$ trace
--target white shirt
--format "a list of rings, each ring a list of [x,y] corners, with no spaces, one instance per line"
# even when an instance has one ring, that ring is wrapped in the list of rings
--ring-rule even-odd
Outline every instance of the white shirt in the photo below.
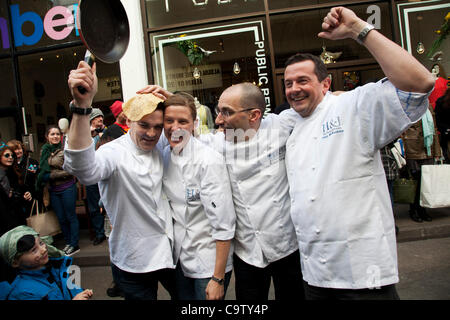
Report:
[[[328,93],[310,117],[303,118],[297,114],[297,122],[287,144],[286,163],[289,179],[291,200],[291,214],[296,230],[300,252],[303,277],[310,285],[320,287],[357,289],[384,286],[398,282],[396,240],[393,215],[384,170],[380,156],[379,149],[396,138],[425,112],[428,102],[425,94],[411,94],[408,99],[423,102],[419,107],[414,106],[408,111],[409,117],[405,111],[410,105],[403,108],[393,84],[384,80],[377,83],[372,83],[337,96]],[[286,113],[296,114],[292,109]]]
[[[163,185],[173,211],[174,225],[174,259],[176,264],[179,259],[184,275],[191,278],[204,278],[211,277],[214,273],[216,258],[216,240],[230,240],[234,238],[235,224],[235,214],[228,175],[223,156],[191,136],[188,142],[180,154],[173,153],[168,145],[163,151],[164,167]],[[231,246],[225,270],[227,272],[232,270],[232,257],[233,249]]]
[[[149,152],[138,149],[128,134],[101,146],[96,152],[93,144],[85,150],[71,150],[65,147],[65,158],[64,169],[77,177],[83,185],[89,185],[98,183],[102,200],[113,227],[109,240],[111,262],[122,270],[135,273],[144,273],[166,268],[175,268],[172,253],[173,226],[171,214],[167,199],[162,192],[163,163],[159,152],[156,148]]]
[[[236,143],[225,141],[222,132],[215,135],[203,135],[199,138],[222,150],[226,161],[231,184],[236,214],[235,252],[237,256],[245,262],[256,267],[263,268],[271,263],[287,256],[298,249],[295,231],[290,216],[290,201],[285,164],[285,144],[289,136],[290,130],[286,129],[284,119],[275,115],[270,115],[262,121],[256,135],[245,142]]]

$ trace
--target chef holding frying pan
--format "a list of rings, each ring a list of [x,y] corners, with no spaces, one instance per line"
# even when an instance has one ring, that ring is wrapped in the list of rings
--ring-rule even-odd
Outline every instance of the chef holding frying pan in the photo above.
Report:
[[[93,99],[97,91],[98,81],[96,74],[96,65],[93,61],[92,56],[106,63],[116,63],[125,53],[129,40],[129,27],[126,13],[119,0],[81,0],[79,6],[79,21],[81,28],[81,37],[87,48],[86,61],[80,61],[77,69],[70,72],[68,83],[73,99],[70,105],[73,116],[68,135],[68,143],[65,149],[65,170],[73,174],[85,185],[98,184],[102,201],[113,227],[109,240],[110,256],[113,272],[114,281],[120,285],[126,299],[157,300],[158,281],[164,286],[174,300],[175,298],[175,267],[172,254],[173,229],[171,212],[167,201],[162,192],[163,165],[159,152],[155,147],[163,129],[163,112],[158,105],[162,100],[152,95],[140,95],[139,99],[131,99],[123,105],[123,111],[129,119],[129,130],[127,134],[102,146],[96,151],[90,134],[89,115]]]

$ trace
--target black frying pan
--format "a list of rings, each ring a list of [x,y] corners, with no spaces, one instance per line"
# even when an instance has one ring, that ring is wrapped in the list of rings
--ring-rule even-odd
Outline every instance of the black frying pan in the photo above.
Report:
[[[126,51],[128,46],[130,37],[129,24],[126,12],[120,0],[79,0],[79,14],[78,19],[80,27],[80,37],[90,53],[88,51],[84,59],[91,67],[95,58],[106,63],[113,63],[117,62],[122,58]],[[84,88],[78,89],[81,93],[85,92]]]

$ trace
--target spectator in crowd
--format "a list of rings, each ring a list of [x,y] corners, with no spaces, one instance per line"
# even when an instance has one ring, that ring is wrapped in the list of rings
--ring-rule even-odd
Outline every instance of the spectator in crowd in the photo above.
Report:
[[[21,141],[13,139],[7,142],[7,146],[8,144],[14,152],[16,156],[17,164],[23,183],[26,189],[30,191],[33,198],[38,199],[42,198],[37,194],[35,189],[35,185],[38,172],[39,168],[39,162],[36,160],[30,157],[29,152]]]
[[[64,157],[63,146],[61,142],[61,132],[58,126],[54,125],[50,125],[47,129],[45,136],[47,141],[41,149],[41,154],[39,163],[40,169],[37,179],[37,189],[42,191],[47,187],[50,195],[50,203],[58,218],[66,244],[63,250],[66,255],[70,256],[80,251],[79,244],[79,223],[75,208],[76,208],[77,190],[75,177],[64,170],[63,171]]]
[[[446,163],[450,165],[450,89],[447,89],[444,95],[437,99],[436,104],[435,111],[436,123],[438,130],[440,134],[440,143]]]
[[[409,127],[402,135],[402,139],[404,143],[405,155],[408,169],[415,180],[417,180],[417,188],[414,203],[410,204],[409,215],[414,222],[432,221],[432,217],[426,212],[426,209],[420,206],[421,165],[425,165],[434,164],[435,159],[439,159],[441,156],[441,150],[436,128],[436,121],[433,108],[430,106],[423,117],[418,121]]]
[[[103,122],[104,118],[104,115],[100,108],[92,108],[92,112],[91,112],[89,117],[91,129],[91,136],[94,140],[94,145],[98,142],[99,138],[103,135],[103,132],[106,128]]]
[[[118,138],[119,137],[128,132],[129,128],[127,124],[127,118],[124,113],[122,108],[123,102],[121,101],[115,101],[110,107],[110,109],[116,120],[115,123],[114,123],[104,130],[103,135],[110,136],[114,139]]]
[[[27,213],[24,209],[28,208],[28,204],[32,199],[32,195],[23,182],[23,178],[17,165],[14,151],[6,144],[0,141],[0,200],[2,204],[0,227],[0,235],[15,227],[21,225],[26,224],[26,219]]]

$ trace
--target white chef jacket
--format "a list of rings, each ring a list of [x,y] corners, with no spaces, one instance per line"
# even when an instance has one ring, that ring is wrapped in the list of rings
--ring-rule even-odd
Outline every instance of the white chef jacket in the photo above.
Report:
[[[397,92],[394,86],[386,79],[376,83],[372,83],[337,96],[328,93],[311,116],[304,118],[297,114],[297,123],[287,143],[286,164],[288,173],[291,199],[291,214],[296,230],[301,257],[301,263],[304,280],[313,286],[322,287],[356,289],[378,287],[398,282],[396,240],[393,214],[379,149],[396,138],[426,111],[428,103],[426,94],[409,94],[406,98],[408,105],[402,107],[398,96],[404,96],[405,92]],[[287,113],[296,114],[292,109]],[[414,105],[419,101],[419,107]]]
[[[225,141],[222,133],[202,135],[200,139],[222,150],[226,161],[231,184],[236,214],[235,251],[236,255],[246,263],[260,268],[264,268],[271,263],[287,256],[298,249],[295,231],[290,216],[290,201],[285,164],[285,144],[289,136],[290,131],[285,118],[272,114],[263,120],[255,136],[244,142],[236,143]]]
[[[165,268],[175,268],[172,255],[172,247],[173,233],[172,216],[168,202],[162,191],[163,162],[159,152],[156,148],[149,152],[138,149],[128,134],[103,145],[95,152],[93,143],[87,148],[83,150],[71,150],[65,147],[65,157],[64,170],[74,175],[85,185],[98,184],[102,200],[113,227],[109,240],[111,262],[120,269],[128,272],[139,273],[149,272]]]
[[[230,240],[234,238],[235,224],[235,214],[228,175],[222,155],[200,142],[195,137],[191,137],[180,154],[173,153],[168,145],[163,151],[164,167],[163,187],[173,210],[174,228],[174,257],[175,263],[179,261],[185,276],[191,278],[207,278],[213,276],[216,259],[216,240]],[[232,271],[232,260],[233,246],[231,245],[225,271]]]

